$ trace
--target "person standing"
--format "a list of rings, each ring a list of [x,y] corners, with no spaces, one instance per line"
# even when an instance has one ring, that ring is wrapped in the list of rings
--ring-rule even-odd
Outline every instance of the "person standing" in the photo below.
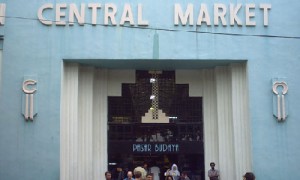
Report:
[[[243,177],[244,180],[255,180],[255,176],[254,173],[250,172],[247,172]]]
[[[145,170],[145,169],[140,166],[139,166],[135,168],[133,172],[134,174],[135,175],[138,170],[141,174],[141,179],[145,180],[143,179],[145,179],[147,174]],[[136,176],[135,179],[137,180]]]
[[[208,171],[208,176],[210,180],[218,180],[220,175],[218,170],[216,169],[215,168],[215,164],[216,163],[212,162],[210,164],[211,169]]]
[[[174,180],[179,180],[180,176],[180,171],[179,173],[178,168],[176,164],[173,164],[170,171],[170,169],[169,169],[166,171],[164,175],[166,176],[170,176],[169,175],[173,177]]]
[[[123,180],[124,178],[124,172],[122,168],[120,167],[118,167],[117,170],[117,180]]]
[[[146,173],[146,174],[150,174],[151,172],[150,168],[148,167],[148,163],[146,162],[143,163],[143,168],[145,169]]]
[[[146,175],[146,180],[153,180],[153,175],[150,173]]]
[[[110,171],[106,171],[105,174],[105,179],[107,180],[111,180],[112,178],[111,172]]]
[[[123,180],[136,180],[133,178],[133,174],[132,171],[128,171],[127,173],[127,177]]]
[[[171,175],[167,175],[165,178],[165,180],[174,180],[172,176]]]
[[[187,172],[183,171],[185,172],[182,172],[180,180],[190,180],[190,179],[187,174]]]
[[[134,171],[135,180],[142,180],[142,173],[139,171]]]

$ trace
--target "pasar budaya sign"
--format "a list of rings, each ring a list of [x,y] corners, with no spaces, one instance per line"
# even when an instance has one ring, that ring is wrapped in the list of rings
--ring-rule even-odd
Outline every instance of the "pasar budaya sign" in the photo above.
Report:
[[[37,15],[40,22],[45,25],[52,26],[50,25],[63,26],[68,25],[72,26],[75,22],[83,26],[86,24],[90,24],[95,25],[99,24],[117,26],[117,25],[124,26],[122,25],[139,26],[149,26],[151,22],[144,16],[143,12],[146,11],[142,4],[133,5],[125,3],[120,7],[113,3],[82,3],[78,5],[74,3],[58,3],[54,4],[52,3],[42,4],[38,10]],[[210,25],[219,26],[232,26],[236,25],[241,26],[257,26],[257,18],[262,18],[260,26],[269,26],[269,12],[271,9],[271,4],[266,3],[256,4],[252,3],[240,4],[242,3],[234,4],[215,3],[210,5],[204,3],[196,6],[191,3],[183,5],[175,2],[173,9],[173,24],[176,26],[182,25],[197,26],[212,26]],[[121,14],[121,16],[117,16],[117,14]]]
[[[199,154],[203,153],[204,150],[202,141],[189,141],[167,142],[134,142],[129,140],[127,141],[109,141],[108,144],[108,151],[111,153],[123,153],[144,154],[161,154],[168,153],[175,154],[179,153],[194,154]]]

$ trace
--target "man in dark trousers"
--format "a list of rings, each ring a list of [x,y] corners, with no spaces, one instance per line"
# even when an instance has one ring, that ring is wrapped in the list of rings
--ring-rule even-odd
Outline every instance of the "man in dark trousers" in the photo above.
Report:
[[[219,180],[219,172],[216,168],[215,170],[215,163],[213,162],[210,163],[211,168],[208,172],[208,176],[210,180]]]

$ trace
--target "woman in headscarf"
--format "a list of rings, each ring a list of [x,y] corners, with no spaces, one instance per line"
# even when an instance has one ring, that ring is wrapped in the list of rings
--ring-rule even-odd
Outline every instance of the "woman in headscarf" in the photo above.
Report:
[[[170,171],[170,169],[169,169],[166,171],[164,175],[166,176],[170,176],[169,175],[173,177],[174,180],[179,180],[180,176],[180,171],[179,173],[178,168],[176,164],[173,164]]]

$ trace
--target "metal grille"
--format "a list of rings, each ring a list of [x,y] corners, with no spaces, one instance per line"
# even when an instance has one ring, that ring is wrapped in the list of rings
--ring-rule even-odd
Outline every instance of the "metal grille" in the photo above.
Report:
[[[169,122],[180,123],[202,123],[202,97],[189,97],[189,84],[175,84],[175,71],[163,71],[158,77],[158,92],[159,96],[158,101],[156,105],[165,112],[167,116],[171,117]],[[153,106],[152,101],[150,97],[153,91],[152,89],[152,85],[149,80],[153,76],[147,71],[136,71],[136,84],[128,84],[126,83],[122,84],[122,97],[108,97],[108,123],[137,123],[141,122],[141,117]]]

